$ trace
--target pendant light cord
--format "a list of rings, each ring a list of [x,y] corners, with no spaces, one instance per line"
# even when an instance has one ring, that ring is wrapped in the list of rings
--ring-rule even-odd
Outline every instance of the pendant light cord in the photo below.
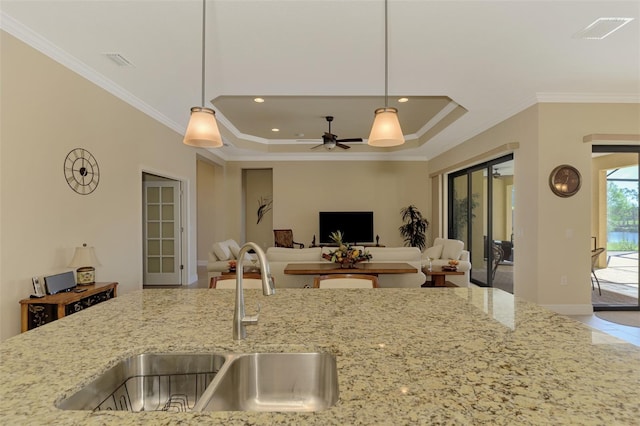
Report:
[[[204,98],[205,100],[205,50],[206,28],[206,0],[203,0],[202,25],[202,41],[201,68],[201,85],[202,89],[201,96],[201,106],[204,107],[205,105]]]
[[[384,18],[385,32],[385,108],[389,107],[388,106],[388,0],[385,0],[385,14]]]

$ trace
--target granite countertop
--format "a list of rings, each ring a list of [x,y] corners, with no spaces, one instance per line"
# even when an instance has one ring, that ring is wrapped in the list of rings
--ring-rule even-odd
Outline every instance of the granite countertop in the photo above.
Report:
[[[494,289],[441,288],[431,289],[322,290],[318,289],[277,289],[276,296],[264,297],[258,289],[244,291],[248,314],[258,301],[262,306],[259,325],[247,328],[247,340],[236,342],[232,340],[233,290],[146,289],[127,294],[10,339],[0,344],[0,424],[110,425],[187,424],[197,421],[230,424],[441,424],[637,424],[640,414],[640,349],[593,330],[584,325]],[[313,413],[214,412],[196,413],[63,411],[56,408],[54,402],[69,395],[120,359],[143,352],[275,352],[331,351],[337,358],[340,397],[336,406]]]

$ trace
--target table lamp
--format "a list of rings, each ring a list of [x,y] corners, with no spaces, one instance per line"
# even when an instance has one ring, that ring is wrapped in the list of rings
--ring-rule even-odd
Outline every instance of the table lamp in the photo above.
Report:
[[[91,285],[95,283],[95,270],[94,266],[98,266],[100,265],[95,255],[94,248],[92,247],[88,247],[85,242],[82,247],[76,247],[74,255],[68,266],[71,267],[77,267],[76,273],[77,271],[76,280],[78,285]]]

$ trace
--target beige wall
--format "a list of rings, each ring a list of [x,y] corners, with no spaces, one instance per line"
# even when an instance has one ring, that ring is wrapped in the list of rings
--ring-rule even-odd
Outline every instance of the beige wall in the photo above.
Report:
[[[197,210],[197,244],[198,250],[197,254],[198,264],[205,265],[213,242],[225,240],[227,234],[225,227],[227,214],[226,195],[226,186],[224,162],[206,150],[198,153],[196,165],[197,171],[197,194],[196,198]]]
[[[471,159],[478,163],[484,152],[492,152],[494,158],[504,154],[506,144],[517,143],[517,148],[513,150],[516,194],[514,227],[515,265],[515,294],[560,311],[580,313],[591,310],[589,249],[591,242],[591,180],[584,179],[582,190],[574,197],[560,198],[552,194],[547,184],[550,171],[559,164],[568,163],[578,168],[585,178],[591,175],[591,145],[583,142],[583,136],[595,133],[637,134],[640,129],[640,104],[537,104],[428,162],[431,170],[449,170],[469,165]],[[566,285],[559,284],[566,279]]]
[[[293,228],[295,240],[309,246],[314,235],[318,238],[318,211],[374,211],[374,232],[380,236],[380,243],[389,246],[402,246],[403,242],[397,227],[401,226],[400,208],[413,203],[430,219],[430,185],[425,162],[366,162],[352,161],[320,162],[307,161],[303,162],[228,162],[226,168],[228,212],[227,238],[240,238],[242,234],[241,207],[242,169],[270,168],[273,172],[273,228]],[[256,215],[252,208],[249,214]]]
[[[257,221],[257,211],[260,205],[258,201],[261,199],[267,201],[273,198],[273,174],[271,169],[246,169],[244,172],[244,192],[245,196],[244,201],[245,209],[245,237],[242,242],[253,241],[266,250],[269,247],[273,245],[273,210],[268,210],[264,215],[259,224]]]
[[[1,54],[0,179],[1,184],[0,253],[0,339],[4,340],[20,331],[19,300],[28,297],[32,291],[31,278],[71,270],[67,266],[75,247],[85,242],[94,247],[101,265],[96,268],[97,281],[116,281],[120,283],[119,294],[142,287],[142,172],[146,171],[185,182],[186,209],[189,223],[195,224],[195,164],[198,150],[182,145],[180,135],[5,33],[0,31]],[[63,176],[63,161],[68,152],[75,147],[85,148],[93,154],[99,163],[101,178],[97,189],[91,195],[78,195],[69,188]],[[195,261],[195,225],[187,229],[187,250],[186,276],[191,282],[196,278]]]

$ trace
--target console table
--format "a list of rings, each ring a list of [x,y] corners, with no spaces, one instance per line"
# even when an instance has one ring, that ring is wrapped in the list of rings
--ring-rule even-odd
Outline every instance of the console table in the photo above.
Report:
[[[79,292],[72,290],[68,292],[59,293],[52,295],[48,295],[41,298],[32,298],[20,300],[21,308],[21,332],[24,332],[56,320],[94,305],[116,297],[117,293],[117,282],[104,282],[86,286],[76,287]]]

